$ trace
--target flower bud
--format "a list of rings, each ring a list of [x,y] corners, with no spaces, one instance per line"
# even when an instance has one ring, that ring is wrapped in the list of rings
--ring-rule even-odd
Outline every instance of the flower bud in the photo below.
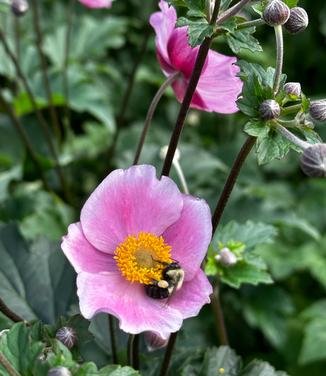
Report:
[[[296,82],[289,82],[284,85],[284,90],[289,97],[295,99],[300,98],[301,96],[301,84]]]
[[[290,10],[290,16],[288,20],[285,24],[284,26],[287,31],[292,34],[296,34],[304,31],[307,27],[309,23],[309,20],[307,12],[303,8],[299,7],[295,7]]]
[[[153,332],[145,332],[145,337],[144,335],[146,345],[149,352],[150,351],[151,352],[163,348],[167,345],[168,341],[168,339],[162,339],[160,336]]]
[[[226,248],[221,249],[219,255],[216,256],[215,259],[225,266],[232,266],[236,264],[238,260],[237,259],[236,255],[228,248],[224,247]]]
[[[61,327],[56,333],[56,338],[61,342],[68,348],[70,349],[76,344],[77,340],[77,334],[75,330],[73,328],[69,327]]]
[[[11,9],[14,15],[19,17],[22,16],[28,11],[29,7],[27,0],[13,0],[11,4]]]
[[[311,116],[314,120],[321,121],[325,121],[326,119],[326,99],[322,99],[324,100],[319,100],[311,102],[309,110],[309,112]]]
[[[72,375],[68,368],[60,366],[59,367],[55,367],[50,369],[48,373],[48,376],[72,376]]]
[[[281,112],[281,110],[279,104],[274,100],[266,100],[260,105],[259,110],[259,111],[261,119],[266,120],[271,120],[279,117]]]
[[[263,18],[266,23],[271,26],[276,26],[285,24],[288,20],[290,16],[290,9],[283,1],[279,0],[272,0],[267,6],[264,11],[263,14]]]
[[[300,165],[302,170],[307,176],[314,177],[326,177],[326,144],[315,144],[305,149],[300,161]]]

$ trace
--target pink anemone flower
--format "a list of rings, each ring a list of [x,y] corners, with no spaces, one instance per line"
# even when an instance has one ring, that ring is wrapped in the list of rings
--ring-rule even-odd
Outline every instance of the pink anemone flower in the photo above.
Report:
[[[110,0],[79,0],[79,2],[89,8],[110,8],[112,5],[112,1]]]
[[[150,18],[150,22],[156,33],[156,48],[158,61],[165,75],[168,77],[176,72],[180,72],[180,78],[175,81],[172,86],[179,103],[183,100],[196,59],[199,47],[191,48],[188,43],[187,27],[176,28],[177,15],[175,9],[171,7],[163,0],[161,0],[159,4],[161,11],[153,14]],[[236,104],[237,97],[242,92],[242,82],[237,76],[239,69],[235,64],[236,58],[223,55],[211,50],[210,49],[199,82],[191,102],[191,107],[201,110],[226,114],[238,111]]]
[[[123,170],[116,170],[109,174],[90,196],[82,209],[80,221],[69,226],[67,235],[63,238],[62,249],[78,274],[77,283],[80,311],[85,318],[89,319],[99,312],[107,312],[117,317],[120,322],[120,328],[127,333],[153,332],[164,340],[168,338],[169,334],[179,330],[184,319],[197,315],[204,304],[209,303],[212,287],[200,267],[210,242],[212,233],[210,209],[204,200],[180,193],[175,183],[169,177],[156,178],[155,168],[148,165],[139,165]],[[167,278],[163,279],[164,272],[170,263],[177,263],[184,274],[183,283],[173,290],[167,298],[157,299],[150,296],[147,289],[163,282],[162,289],[166,292]]]

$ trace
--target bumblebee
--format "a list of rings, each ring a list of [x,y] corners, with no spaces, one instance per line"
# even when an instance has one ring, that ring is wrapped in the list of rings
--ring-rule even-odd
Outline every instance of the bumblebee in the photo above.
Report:
[[[178,262],[174,261],[173,263],[167,264],[162,273],[162,280],[158,281],[153,281],[153,283],[145,286],[145,291],[148,296],[154,299],[165,299],[171,296],[174,292],[179,290],[182,286],[184,281],[184,270],[180,266]]]

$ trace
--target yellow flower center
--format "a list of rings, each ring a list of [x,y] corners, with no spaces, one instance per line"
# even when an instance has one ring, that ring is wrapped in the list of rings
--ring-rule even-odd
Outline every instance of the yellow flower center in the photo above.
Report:
[[[142,284],[150,284],[154,281],[160,281],[162,278],[162,273],[167,264],[172,262],[170,251],[171,251],[171,246],[165,244],[163,237],[158,237],[149,233],[141,232],[136,236],[130,235],[121,243],[117,247],[114,258],[123,276],[129,281],[134,282],[138,282]]]

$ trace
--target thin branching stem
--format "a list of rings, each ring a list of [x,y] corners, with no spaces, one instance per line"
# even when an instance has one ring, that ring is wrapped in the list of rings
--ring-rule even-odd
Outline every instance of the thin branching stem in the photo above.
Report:
[[[112,363],[114,364],[118,364],[117,348],[116,343],[115,327],[114,322],[114,318],[112,315],[108,315],[109,329],[110,338],[112,355]]]
[[[129,334],[127,349],[128,363],[129,365],[135,369],[139,369],[139,335]]]
[[[166,375],[168,371],[170,362],[175,344],[177,337],[178,332],[174,332],[176,333],[171,333],[167,346],[161,368],[159,376],[166,376]]]
[[[276,129],[281,135],[294,144],[303,150],[304,150],[311,146],[311,144],[307,142],[302,140],[295,135],[286,128],[280,124],[278,123],[276,123]]]
[[[240,30],[252,27],[255,27],[260,26],[265,24],[265,21],[261,18],[253,20],[244,22],[237,25],[237,30]]]
[[[278,92],[280,88],[281,79],[283,66],[284,48],[283,37],[283,32],[282,25],[279,25],[274,27],[275,31],[276,43],[276,65],[275,72],[273,90],[275,96]]]
[[[302,110],[302,104],[300,103],[301,104],[297,104],[290,106],[282,108],[282,110],[281,114],[283,115],[287,115],[291,114],[296,113],[301,110]]]
[[[10,376],[21,376],[21,374],[16,371],[1,351],[0,354],[0,363],[8,373],[9,375]]]
[[[65,98],[64,110],[65,116],[65,124],[69,129],[70,125],[70,113],[69,84],[68,72],[69,64],[69,59],[70,45],[72,29],[73,24],[74,12],[76,0],[70,0],[67,13],[67,22],[65,38],[65,44],[64,57],[62,82],[63,84],[63,90]]]
[[[224,12],[219,16],[216,22],[217,26],[221,24],[231,17],[236,15],[250,0],[242,0],[235,4],[235,5]]]
[[[225,323],[224,316],[220,299],[220,296],[219,287],[217,283],[214,287],[213,293],[211,296],[211,304],[214,311],[215,315],[216,324],[218,337],[219,337],[220,345],[223,345],[228,346],[229,344],[228,336]]]
[[[213,234],[214,234],[219,224],[225,209],[238,177],[242,167],[246,159],[253,147],[255,143],[256,139],[255,137],[249,136],[246,140],[237,156],[235,161],[232,167],[219,199],[215,210],[212,218]]]
[[[23,318],[22,318],[11,310],[11,308],[10,310],[1,298],[0,299],[0,311],[7,317],[14,322],[22,322],[24,321]]]
[[[145,121],[141,136],[138,144],[133,164],[135,165],[139,163],[139,159],[144,145],[147,134],[152,122],[152,120],[158,104],[163,95],[168,87],[178,78],[180,74],[179,72],[175,72],[174,74],[168,77],[160,87],[157,92],[152,101],[148,110]]]
[[[33,146],[30,141],[26,132],[19,119],[16,115],[13,109],[7,102],[3,96],[0,91],[0,102],[4,107],[10,118],[25,147],[33,162],[40,175],[40,177],[46,190],[50,191],[50,188],[47,182],[41,165],[39,161],[36,153],[34,150]]]
[[[181,105],[173,132],[170,141],[166,157],[164,163],[161,175],[169,176],[174,157],[177,147],[185,122],[186,118],[189,108],[203,69],[213,38],[214,37],[206,37],[203,42],[199,49],[192,74],[189,83],[183,100]],[[216,0],[210,24],[215,25],[220,7],[220,0]]]
[[[64,174],[62,169],[60,165],[58,155],[55,146],[53,142],[51,133],[48,128],[48,126],[41,112],[38,107],[36,100],[33,94],[29,84],[18,62],[7,41],[4,33],[2,29],[0,29],[0,40],[3,46],[6,53],[10,58],[15,67],[17,75],[20,79],[24,87],[31,102],[34,111],[42,130],[50,151],[54,159],[56,165],[55,168],[57,172],[65,198],[69,201],[69,194]]]
[[[44,87],[48,102],[51,121],[55,133],[58,141],[60,141],[62,137],[59,123],[56,110],[53,102],[53,98],[48,74],[48,67],[45,55],[43,49],[43,44],[42,31],[40,25],[40,17],[37,0],[31,0],[31,4],[33,19],[33,23],[36,39],[36,45],[39,56],[41,67],[43,82]]]

